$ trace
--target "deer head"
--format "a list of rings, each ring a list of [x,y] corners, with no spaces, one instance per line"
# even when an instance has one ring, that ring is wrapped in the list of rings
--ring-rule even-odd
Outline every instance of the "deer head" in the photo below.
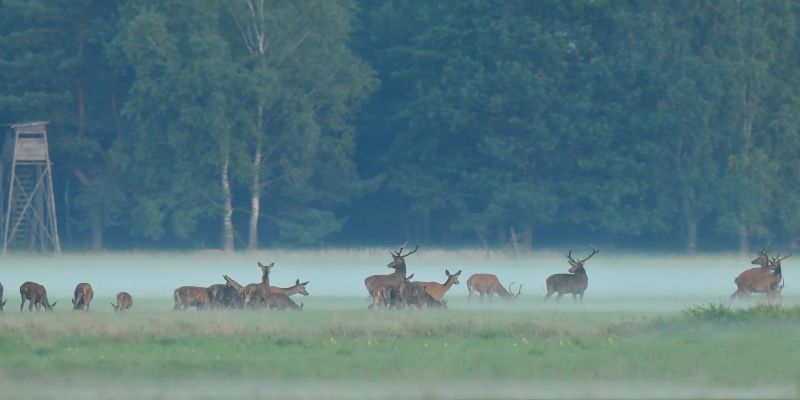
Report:
[[[782,261],[792,256],[790,255],[784,257],[780,257],[780,255],[776,256],[778,257],[772,257],[772,258],[769,263],[770,267],[770,268],[773,272],[777,274],[781,274],[781,261]]]
[[[758,251],[758,257],[750,262],[754,265],[759,265],[764,269],[768,268],[770,261],[766,248],[762,248],[762,249]]]
[[[584,262],[591,258],[594,255],[600,251],[593,246],[592,247],[592,253],[585,258],[581,260],[576,260],[571,257],[571,249],[567,256],[569,264],[572,266],[569,270],[570,273],[574,273],[584,268]]]
[[[234,289],[238,292],[242,292],[244,289],[238,282],[226,275],[223,275],[224,280],[226,281],[226,285]]]
[[[447,280],[448,282],[452,280],[452,284],[454,285],[459,284],[458,278],[461,274],[461,270],[460,270],[454,274],[450,274],[448,269],[447,271],[447,268],[445,272],[448,278]]]
[[[57,301],[51,304],[47,304],[49,303],[46,301],[42,303],[46,311],[50,311],[52,312],[57,303]]]
[[[262,274],[267,275],[269,274],[271,270],[274,266],[274,262],[271,263],[267,265],[261,264],[263,263],[258,262],[258,265],[261,269],[262,270]]]
[[[390,251],[393,261],[386,266],[388,267],[397,270],[398,268],[405,267],[405,258],[414,253],[418,250],[419,246],[417,243],[415,249],[405,254],[402,253],[407,242],[395,253]]]
[[[297,279],[295,285],[295,286],[299,286],[299,291],[298,293],[305,296],[308,296],[309,294],[306,290],[305,286],[309,283],[308,281],[303,283],[300,283],[299,279]]]

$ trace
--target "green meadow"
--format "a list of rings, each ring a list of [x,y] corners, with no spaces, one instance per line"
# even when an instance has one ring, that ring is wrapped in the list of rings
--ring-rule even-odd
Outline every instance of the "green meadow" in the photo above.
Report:
[[[371,311],[343,306],[362,303],[362,298],[316,298],[314,304],[328,304],[326,309],[307,309],[302,312],[172,312],[166,299],[139,300],[133,312],[116,314],[105,308],[107,298],[98,298],[93,312],[83,313],[62,309],[52,313],[20,313],[9,306],[0,318],[0,386],[7,398],[194,398],[378,398],[793,398],[799,395],[800,307],[751,304],[737,307],[710,304],[665,312],[595,310],[567,303],[545,308],[466,304],[456,300],[449,310]]]

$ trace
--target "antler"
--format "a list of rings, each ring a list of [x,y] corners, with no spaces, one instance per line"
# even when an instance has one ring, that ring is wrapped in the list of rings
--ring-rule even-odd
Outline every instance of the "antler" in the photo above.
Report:
[[[410,255],[415,253],[419,248],[419,244],[417,244],[415,248],[415,249],[408,253],[404,255],[399,255],[400,257],[404,257],[404,258]],[[402,251],[402,246],[401,248],[401,253]]]
[[[570,249],[568,254],[565,256],[567,257],[569,261],[574,262],[576,261],[571,257],[571,253],[573,249]]]
[[[589,256],[579,262],[582,263],[586,261],[591,258],[591,257],[599,252],[598,248],[597,250],[592,244],[592,252]]]
[[[521,283],[520,286],[519,286],[517,294],[516,293],[515,298],[519,297],[521,294],[521,290],[523,286]]]
[[[509,294],[513,294],[512,285],[517,282],[514,281],[512,282],[508,285],[508,290]]]
[[[404,248],[408,243],[408,241],[406,241],[403,245],[402,244],[397,252],[395,252],[389,251],[392,256],[401,257],[401,254]]]

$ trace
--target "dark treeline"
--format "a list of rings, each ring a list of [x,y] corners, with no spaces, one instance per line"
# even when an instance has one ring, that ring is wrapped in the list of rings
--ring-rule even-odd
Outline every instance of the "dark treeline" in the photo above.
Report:
[[[574,242],[663,249],[749,249],[751,243],[793,247],[800,231],[800,3],[793,1],[587,1],[471,0],[467,1],[315,0],[293,1],[259,0],[1,0],[0,5],[0,122],[48,120],[62,242],[71,249],[211,248],[238,249],[278,246],[397,244],[407,239],[429,245],[525,249]]]

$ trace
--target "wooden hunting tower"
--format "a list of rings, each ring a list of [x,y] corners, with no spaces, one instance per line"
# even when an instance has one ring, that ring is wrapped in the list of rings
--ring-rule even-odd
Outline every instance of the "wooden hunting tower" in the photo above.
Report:
[[[5,255],[12,249],[35,251],[53,251],[60,254],[60,245],[57,227],[51,167],[49,156],[46,128],[47,121],[35,121],[11,124],[6,136],[0,161],[0,203],[2,254]]]

